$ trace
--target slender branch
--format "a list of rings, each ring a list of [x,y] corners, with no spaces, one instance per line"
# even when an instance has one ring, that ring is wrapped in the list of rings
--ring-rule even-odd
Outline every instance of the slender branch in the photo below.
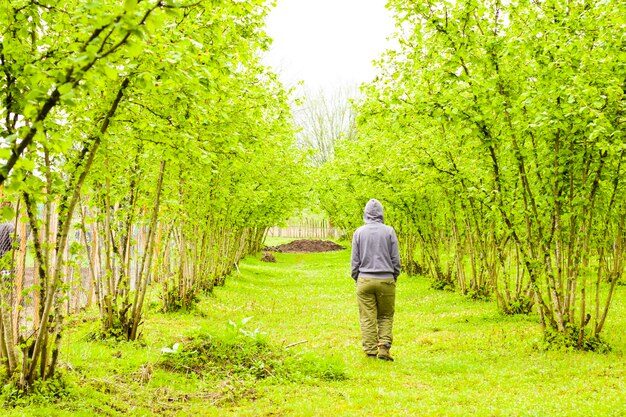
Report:
[[[101,59],[106,57],[114,52],[127,42],[133,32],[128,31],[125,35],[118,43],[113,46],[107,51],[99,55],[97,58]],[[162,0],[159,0],[152,8],[148,9],[141,20],[138,24],[139,27],[144,24],[151,13],[155,11],[158,8],[163,6]],[[94,59],[90,64],[85,65],[85,71],[91,67],[95,63],[96,59]]]
[[[0,185],[2,185],[21,156],[26,149],[32,142],[38,130],[39,125],[48,115],[51,110],[58,102],[61,96],[59,91],[56,87],[48,98],[39,112],[34,122],[29,129],[24,138],[17,147],[11,150],[11,155],[6,163],[0,169]]]

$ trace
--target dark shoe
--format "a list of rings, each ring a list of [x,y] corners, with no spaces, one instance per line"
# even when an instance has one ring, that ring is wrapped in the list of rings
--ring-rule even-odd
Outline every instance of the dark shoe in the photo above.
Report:
[[[379,345],[378,348],[378,353],[377,357],[382,360],[389,361],[394,361],[389,352],[390,346],[389,344],[385,344],[383,345]]]
[[[371,359],[375,359],[377,358],[377,354],[372,354],[368,353],[367,352],[366,357]]]

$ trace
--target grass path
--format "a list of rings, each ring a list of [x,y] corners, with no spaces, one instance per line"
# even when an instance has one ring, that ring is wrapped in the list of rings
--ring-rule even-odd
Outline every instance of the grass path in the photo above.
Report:
[[[70,318],[62,352],[61,365],[72,387],[70,396],[53,404],[29,405],[1,411],[0,415],[19,416],[166,415],[195,416],[583,416],[626,416],[626,287],[619,286],[604,334],[615,349],[608,354],[569,352],[545,352],[537,349],[541,332],[534,317],[504,317],[498,314],[493,303],[471,302],[458,294],[431,290],[425,278],[400,276],[398,280],[393,354],[397,361],[390,363],[366,358],[361,350],[354,282],[349,277],[349,254],[348,250],[331,253],[307,254],[277,254],[277,263],[264,263],[252,257],[241,262],[239,271],[228,278],[224,287],[216,288],[213,295],[202,299],[195,310],[185,313],[161,314],[154,305],[146,311],[143,340],[139,343],[90,342],[86,335],[98,325],[92,314]],[[324,360],[342,364],[348,379],[340,381],[310,380],[298,383],[270,378],[260,381],[251,393],[226,402],[216,401],[211,392],[236,392],[229,382],[196,375],[169,372],[158,367],[161,348],[203,332],[223,332],[229,321],[240,323],[247,317],[253,317],[242,327],[250,331],[260,329],[277,349],[307,340],[288,349],[295,354],[313,354]]]
[[[251,316],[249,328],[260,327],[274,343],[287,344],[308,340],[292,349],[303,351],[311,350],[341,360],[347,368],[348,380],[307,385],[265,385],[259,398],[232,408],[215,410],[215,415],[252,416],[365,416],[370,415],[393,416],[626,416],[626,375],[624,327],[624,288],[620,288],[616,298],[622,303],[612,311],[611,322],[606,330],[615,351],[607,355],[571,352],[542,352],[535,347],[540,340],[540,329],[533,317],[506,318],[497,313],[494,304],[468,301],[458,294],[430,290],[425,279],[401,276],[398,283],[393,353],[397,361],[390,363],[366,359],[361,350],[354,282],[349,278],[349,252],[344,252],[308,254],[277,254],[277,264],[267,264],[252,259],[242,263],[241,270],[201,306],[215,320],[226,317],[236,320]]]

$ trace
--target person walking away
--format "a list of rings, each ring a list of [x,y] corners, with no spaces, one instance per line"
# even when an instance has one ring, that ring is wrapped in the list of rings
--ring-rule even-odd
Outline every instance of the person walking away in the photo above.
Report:
[[[353,235],[351,261],[351,275],[357,285],[357,298],[359,309],[360,325],[362,337],[362,344],[365,354],[369,357],[392,361],[390,350],[393,339],[392,334],[393,320],[395,308],[395,298],[396,282],[401,268],[398,245],[398,240],[394,229],[390,226],[384,224],[382,203],[375,199],[371,199],[365,206],[363,219],[365,224],[357,229]]]

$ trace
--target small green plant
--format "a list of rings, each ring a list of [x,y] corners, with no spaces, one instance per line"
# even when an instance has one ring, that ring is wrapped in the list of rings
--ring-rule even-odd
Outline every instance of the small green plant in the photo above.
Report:
[[[250,331],[244,328],[245,324],[249,322],[253,317],[251,316],[242,319],[239,323],[237,323],[231,320],[228,321],[228,325],[230,330],[236,333],[240,333],[247,337],[256,338],[265,333],[261,332],[258,327],[254,331]]]
[[[491,288],[486,284],[484,283],[479,285],[475,285],[468,289],[465,295],[470,299],[476,301],[490,301],[491,297]]]
[[[63,375],[59,374],[53,378],[46,380],[37,380],[29,387],[28,391],[21,390],[15,383],[9,382],[3,385],[0,395],[0,402],[3,407],[11,408],[20,406],[43,405],[55,404],[60,401],[68,399],[71,395],[69,387]]]
[[[611,346],[603,338],[598,335],[589,335],[587,331],[583,330],[582,338],[580,335],[580,329],[577,325],[569,324],[565,327],[565,332],[560,332],[553,329],[546,329],[540,348],[547,350],[570,350],[589,351],[599,353],[607,353],[612,350]]]
[[[499,307],[501,311],[504,315],[527,315],[531,313],[534,303],[530,298],[525,295],[520,295],[516,297],[509,300],[503,301]]]
[[[436,290],[445,291],[451,291],[451,292],[455,290],[455,284],[451,276],[439,275],[437,277],[432,279],[430,283],[431,288]]]
[[[174,312],[182,310],[190,310],[199,300],[199,292],[194,288],[189,288],[181,296],[179,287],[175,285],[168,286],[166,279],[163,283],[163,288],[161,294],[161,304],[160,308],[162,312]]]

